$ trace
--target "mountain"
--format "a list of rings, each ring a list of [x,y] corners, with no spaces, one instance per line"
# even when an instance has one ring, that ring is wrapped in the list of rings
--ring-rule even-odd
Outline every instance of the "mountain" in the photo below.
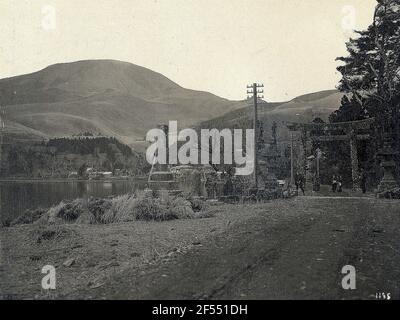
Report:
[[[288,102],[281,104],[274,109],[267,113],[271,116],[279,117],[287,121],[291,121],[308,122],[313,120],[314,118],[319,117],[326,121],[327,121],[330,114],[339,108],[343,93],[336,90],[326,90],[328,91],[323,91],[300,96]]]
[[[272,124],[276,121],[277,127],[277,133],[282,142],[289,140],[289,132],[286,126],[286,122],[296,122],[305,123],[310,122],[317,117],[327,121],[330,114],[339,108],[343,94],[336,90],[328,90],[299,96],[288,102],[272,103],[268,103],[263,101],[259,101],[258,110],[259,118],[263,123],[264,129],[268,137],[270,137]],[[253,101],[249,100],[245,102],[246,106],[227,113],[221,116],[203,122],[197,127],[202,128],[216,128],[220,129],[227,128],[250,128],[253,115]]]
[[[183,88],[164,76],[145,68],[124,62],[109,60],[89,60],[53,65],[34,73],[0,80],[0,104],[5,107],[7,132],[13,136],[25,139],[73,135],[85,131],[116,137],[126,143],[131,145],[144,138],[147,131],[169,120],[177,120],[181,126],[190,126],[200,121],[212,118],[241,107],[241,103],[227,100],[206,92],[196,91]]]
[[[206,92],[185,89],[159,73],[130,63],[111,60],[88,60],[52,65],[38,72],[0,80],[0,103],[6,111],[6,131],[9,137],[28,140],[67,136],[87,132],[115,137],[142,152],[146,144],[143,141],[147,131],[162,123],[166,123],[170,120],[177,120],[180,127],[206,126],[227,127],[237,126],[241,122],[249,119],[252,101],[230,101]],[[265,121],[268,128],[274,120],[282,125],[282,121],[294,121],[307,122],[318,116],[326,120],[329,114],[339,107],[342,94],[335,90],[329,90],[301,96],[288,102],[274,103],[260,102],[260,118]]]

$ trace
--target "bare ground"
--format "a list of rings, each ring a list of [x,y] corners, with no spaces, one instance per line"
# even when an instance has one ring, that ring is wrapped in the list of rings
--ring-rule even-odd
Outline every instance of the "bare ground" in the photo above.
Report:
[[[374,299],[377,292],[391,293],[391,298],[400,299],[400,209],[399,202],[356,197],[320,198],[308,196],[256,205],[222,205],[214,218],[194,220],[181,220],[159,223],[134,222],[127,224],[96,226],[67,225],[57,241],[53,240],[32,244],[32,226],[2,229],[2,260],[0,293],[6,298],[13,294],[23,298],[140,299],[357,299]],[[57,290],[48,295],[40,289],[41,267],[46,264],[54,264],[57,269]],[[341,288],[342,267],[348,264],[355,266],[357,271],[357,290],[347,292]],[[75,259],[75,263],[69,267],[63,266],[63,262],[69,258]]]
[[[49,299],[65,297],[74,298],[75,291],[87,288],[92,289],[103,285],[111,277],[126,269],[143,267],[145,269],[154,264],[168,261],[172,255],[181,255],[195,247],[201,245],[202,239],[220,233],[232,224],[246,219],[253,214],[248,210],[245,216],[241,210],[234,210],[234,206],[228,205],[217,205],[210,208],[210,212],[214,217],[201,219],[177,220],[162,222],[148,222],[136,221],[122,224],[90,225],[69,224],[54,226],[32,225],[17,226],[10,228],[0,228],[0,298]],[[41,281],[44,276],[41,272],[44,265],[52,265],[56,267],[57,283],[57,290],[49,292],[41,290]],[[37,240],[46,231],[55,231],[54,237],[48,240]],[[74,264],[68,267],[63,265],[66,260],[74,259]]]

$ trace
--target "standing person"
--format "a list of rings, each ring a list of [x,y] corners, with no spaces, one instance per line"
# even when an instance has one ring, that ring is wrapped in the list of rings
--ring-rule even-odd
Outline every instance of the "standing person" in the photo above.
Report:
[[[228,174],[226,178],[225,177],[224,189],[223,187],[223,192],[225,196],[232,196],[233,190],[233,185],[230,174],[229,176]]]
[[[363,170],[361,174],[360,180],[360,184],[363,194],[367,193],[366,192],[366,186],[367,178],[365,170]]]
[[[305,179],[303,175],[301,174],[299,174],[298,181],[298,186],[301,190],[303,194],[304,196],[305,194]]]
[[[213,172],[212,172],[207,176],[207,180],[205,185],[208,197],[211,199],[216,199],[217,197],[217,181],[219,180],[218,175],[215,171]]]
[[[298,193],[299,185],[299,172],[296,172],[295,177],[295,182],[296,190]]]
[[[333,175],[332,180],[332,192],[335,193],[336,193],[337,187],[337,180],[336,175]]]
[[[337,190],[340,194],[342,191],[342,181],[343,181],[341,176],[339,176],[337,180]]]

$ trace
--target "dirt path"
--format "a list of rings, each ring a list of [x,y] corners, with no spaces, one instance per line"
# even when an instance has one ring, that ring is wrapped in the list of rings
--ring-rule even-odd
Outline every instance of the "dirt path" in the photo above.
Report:
[[[259,214],[246,221],[231,225],[225,232],[208,238],[187,253],[174,255],[169,261],[141,269],[129,269],[111,279],[102,287],[92,290],[82,290],[74,294],[74,298],[143,299],[308,299],[374,299],[377,292],[391,293],[391,298],[400,299],[400,235],[398,231],[400,220],[400,203],[366,198],[332,198],[300,197],[289,201],[262,205]],[[355,266],[357,273],[357,289],[353,291],[344,291],[341,287],[342,267],[348,264]]]

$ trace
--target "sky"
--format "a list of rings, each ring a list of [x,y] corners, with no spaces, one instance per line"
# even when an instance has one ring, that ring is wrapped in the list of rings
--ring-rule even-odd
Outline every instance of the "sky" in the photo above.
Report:
[[[353,35],[353,30],[364,29],[371,23],[376,0],[123,0],[0,0],[0,78],[29,73],[40,70],[51,64],[90,59],[112,59],[130,62],[161,73],[185,88],[207,91],[228,99],[239,100],[246,98],[246,86],[254,81],[265,85],[265,101],[286,101],[302,94],[335,88],[340,78],[335,57],[346,55],[345,42]]]

